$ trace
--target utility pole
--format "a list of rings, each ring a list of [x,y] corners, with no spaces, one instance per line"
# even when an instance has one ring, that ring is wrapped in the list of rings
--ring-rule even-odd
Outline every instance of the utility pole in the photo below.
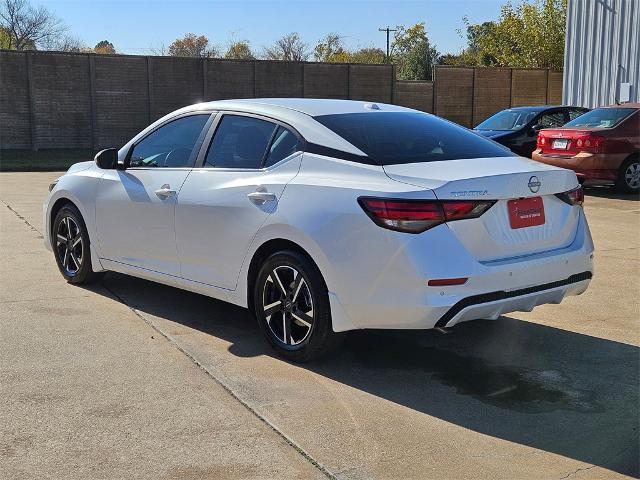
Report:
[[[388,25],[386,28],[379,28],[378,30],[381,32],[386,32],[386,62],[390,64],[390,32],[394,32],[398,30],[394,29],[390,29]]]

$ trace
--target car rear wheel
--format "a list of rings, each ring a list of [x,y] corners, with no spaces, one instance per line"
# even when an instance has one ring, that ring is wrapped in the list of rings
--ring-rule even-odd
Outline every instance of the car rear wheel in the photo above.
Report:
[[[307,361],[320,357],[337,347],[344,335],[333,332],[331,322],[330,306],[326,285],[316,266],[301,254],[293,251],[282,251],[269,256],[259,271],[254,290],[254,304],[256,316],[261,329],[269,342],[279,355],[294,361]]]
[[[52,227],[52,245],[58,268],[65,279],[70,283],[79,284],[90,283],[100,278],[101,274],[93,272],[90,254],[90,242],[86,226],[78,209],[72,205],[66,205],[60,209],[55,218]]]
[[[640,191],[640,158],[638,155],[634,155],[625,161],[619,169],[618,178],[616,184],[617,189],[624,192],[635,193]]]

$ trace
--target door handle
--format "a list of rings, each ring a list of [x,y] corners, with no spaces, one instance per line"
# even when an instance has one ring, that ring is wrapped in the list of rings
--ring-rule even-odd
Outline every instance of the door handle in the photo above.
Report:
[[[247,197],[254,203],[258,205],[263,205],[268,202],[276,200],[276,195],[273,193],[261,191],[258,191],[247,194]]]
[[[171,189],[169,184],[164,184],[160,189],[156,190],[155,189],[155,194],[161,199],[166,199],[172,196],[176,193],[176,191]]]

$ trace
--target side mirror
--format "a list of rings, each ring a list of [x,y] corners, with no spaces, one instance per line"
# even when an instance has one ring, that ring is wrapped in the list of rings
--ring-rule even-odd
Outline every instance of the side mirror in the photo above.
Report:
[[[102,169],[116,169],[118,165],[118,150],[114,148],[108,148],[110,149],[105,149],[97,153],[94,159],[98,167]]]

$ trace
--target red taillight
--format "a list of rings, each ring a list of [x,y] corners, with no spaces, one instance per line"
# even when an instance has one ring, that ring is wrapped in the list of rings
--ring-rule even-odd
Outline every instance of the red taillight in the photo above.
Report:
[[[578,187],[572,190],[565,192],[557,194],[556,195],[559,199],[570,205],[583,205],[584,201],[584,192],[582,186],[578,186]]]
[[[547,141],[546,137],[541,132],[538,133],[537,142],[537,147],[540,148],[541,148],[546,145]]]
[[[357,200],[362,208],[375,223],[382,227],[407,233],[420,233],[439,224],[449,221],[479,217],[495,203],[494,201],[480,201],[454,200],[450,201],[386,199],[362,197]]]
[[[468,281],[468,277],[463,277],[459,278],[435,279],[428,280],[428,286],[450,286],[463,285]]]
[[[593,153],[598,153],[601,151],[604,144],[604,137],[587,133],[579,136],[577,139],[573,140],[575,146],[577,150]]]

